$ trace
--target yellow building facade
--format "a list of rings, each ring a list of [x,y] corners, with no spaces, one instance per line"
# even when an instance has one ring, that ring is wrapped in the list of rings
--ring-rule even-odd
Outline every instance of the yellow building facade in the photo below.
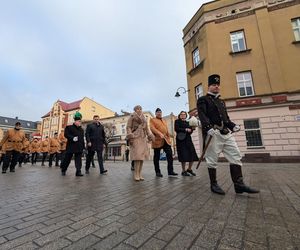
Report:
[[[264,160],[300,160],[300,72],[299,68],[300,62],[300,0],[271,0],[267,1],[253,0],[246,1],[236,0],[220,0],[203,4],[183,30],[183,39],[185,52],[190,110],[191,114],[197,114],[196,107],[197,99],[207,91],[207,79],[209,75],[216,73],[221,76],[221,94],[227,105],[231,119],[242,126],[243,130],[236,136],[240,148],[245,158],[251,158],[260,157]],[[198,151],[201,152],[201,139],[194,138],[199,146]]]
[[[45,136],[53,137],[54,133],[57,132],[59,133],[62,130],[68,125],[73,124],[73,118],[74,114],[78,111],[82,114],[83,121],[87,121],[92,120],[94,115],[98,115],[102,118],[114,116],[115,112],[109,109],[89,98],[85,97],[82,99],[71,103],[67,103],[59,100],[54,103],[51,109],[47,114],[42,117],[41,133],[43,138],[47,137]]]

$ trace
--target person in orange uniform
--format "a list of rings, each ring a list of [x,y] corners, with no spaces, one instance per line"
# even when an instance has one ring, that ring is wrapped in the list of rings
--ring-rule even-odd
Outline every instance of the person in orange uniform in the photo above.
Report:
[[[26,165],[28,158],[28,154],[30,143],[28,139],[28,138],[25,137],[25,142],[24,140],[23,148],[21,152],[21,154],[18,161],[19,163],[19,167],[22,167],[22,163],[25,163]]]
[[[38,154],[40,151],[40,143],[38,139],[39,138],[34,138],[32,142],[31,140],[30,146],[31,160],[32,165],[36,164],[37,160]]]
[[[0,143],[0,150],[5,143],[5,156],[3,160],[2,173],[3,174],[5,174],[9,166],[11,172],[15,172],[15,167],[18,162],[19,157],[22,150],[25,139],[25,134],[21,128],[21,124],[20,122],[16,122],[14,128],[8,130],[8,131]]]
[[[49,143],[49,155],[50,153],[49,160],[49,167],[53,167],[52,166],[53,157],[55,156],[55,166],[59,167],[59,158],[58,156],[60,152],[60,143],[58,139],[58,134],[56,131],[53,138],[50,138]]]
[[[66,150],[67,140],[65,136],[64,135],[64,131],[63,129],[59,135],[58,139],[60,144],[60,152],[59,156],[60,164],[61,166],[61,162],[62,162],[65,155]]]
[[[41,166],[45,166],[45,164],[44,163],[49,151],[49,139],[47,135],[45,139],[45,140],[42,141],[41,144],[42,161],[42,162]]]

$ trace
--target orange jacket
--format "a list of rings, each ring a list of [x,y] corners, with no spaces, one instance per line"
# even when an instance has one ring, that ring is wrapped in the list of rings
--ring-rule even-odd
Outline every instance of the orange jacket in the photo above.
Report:
[[[171,139],[168,130],[167,122],[165,120],[157,118],[151,118],[150,121],[150,129],[153,134],[154,134],[155,138],[152,142],[152,148],[159,148],[163,146],[165,140],[170,146],[171,144]],[[162,138],[161,139],[161,134],[164,137]]]
[[[11,129],[9,129],[4,137],[0,143],[1,148],[5,143],[5,149],[6,151],[10,151],[14,150],[20,152],[21,152],[23,148],[23,144],[25,140],[25,133],[21,130],[17,130],[13,128]]]

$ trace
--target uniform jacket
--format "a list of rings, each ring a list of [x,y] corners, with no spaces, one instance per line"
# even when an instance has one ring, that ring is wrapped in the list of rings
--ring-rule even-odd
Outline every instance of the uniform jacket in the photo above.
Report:
[[[30,143],[28,139],[27,138],[24,142],[23,148],[23,152],[27,154],[30,153]]]
[[[60,143],[58,139],[59,138],[50,138],[49,141],[49,153],[52,154],[58,153],[60,150]]]
[[[40,151],[43,153],[49,152],[49,139],[47,139],[43,140],[40,144],[40,148],[41,147]]]
[[[62,131],[59,135],[58,140],[59,138],[60,146],[60,151],[65,151],[66,149],[67,139],[65,137],[63,132]]]
[[[6,151],[10,151],[14,150],[20,152],[21,152],[23,148],[23,144],[25,140],[25,133],[21,130],[17,130],[15,128],[9,129],[4,137],[0,143],[1,148],[5,143],[5,149]]]
[[[204,134],[206,134],[208,130],[209,130],[214,127],[214,125],[220,126],[224,125],[223,126],[231,130],[233,129],[235,125],[230,119],[228,115],[225,103],[222,99],[219,98],[219,95],[215,96],[208,93],[206,96],[203,96],[198,99],[197,104],[198,115],[202,125],[202,129]]]
[[[40,151],[40,142],[37,140],[33,140],[30,144],[30,152],[33,153],[39,153]]]
[[[168,133],[168,129],[167,122],[163,119],[155,118],[151,118],[150,121],[150,129],[153,134],[154,134],[155,138],[152,142],[152,148],[160,148],[164,145],[164,141],[165,141],[170,145],[171,145],[171,141],[169,131]],[[164,139],[162,139],[159,135],[159,134],[163,134],[164,135]]]
[[[152,135],[149,130],[146,119],[145,119],[144,115],[139,116],[135,113],[133,113],[128,120],[126,129],[127,131],[127,139],[129,142],[130,152],[130,156],[131,160],[144,160],[148,159],[149,155],[148,143],[148,139],[152,139]]]
[[[97,123],[90,123],[92,124],[88,124],[85,135],[86,137],[86,142],[92,144],[91,147],[88,147],[89,150],[95,151],[102,150],[103,148],[103,144],[107,143],[106,142],[106,138],[104,128],[102,124],[101,123],[95,124]]]
[[[81,126],[79,126],[79,127],[74,124],[72,125],[70,125],[65,128],[64,135],[67,139],[67,143],[66,150],[68,153],[82,153],[84,149],[84,132]],[[78,137],[78,141],[75,142],[73,141],[74,137]]]

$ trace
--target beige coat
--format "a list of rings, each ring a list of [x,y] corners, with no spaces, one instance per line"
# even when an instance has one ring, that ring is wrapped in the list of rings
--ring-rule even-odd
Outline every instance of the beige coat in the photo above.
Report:
[[[45,140],[41,142],[40,147],[41,145],[41,152],[44,153],[49,152],[49,139],[45,139]]]
[[[58,153],[60,150],[60,143],[58,139],[59,138],[50,138],[49,143],[49,153],[51,154]]]
[[[169,131],[168,133],[168,128],[167,123],[165,120],[156,118],[151,118],[150,123],[150,129],[153,134],[154,134],[155,138],[152,142],[152,148],[159,148],[163,147],[165,141],[170,145],[171,145],[171,141]],[[159,135],[163,135],[164,138],[160,138],[162,137]]]
[[[30,152],[33,153],[39,153],[40,151],[40,142],[38,140],[34,139],[30,144]]]
[[[66,150],[67,140],[64,135],[64,132],[61,132],[59,135],[60,149],[60,151],[64,151]]]
[[[130,152],[130,159],[133,160],[145,160],[149,158],[149,154],[148,141],[152,139],[152,135],[150,131],[149,130],[146,119],[145,119],[144,115],[139,116],[135,113],[133,113],[130,117],[127,123],[127,138],[129,142]]]
[[[11,129],[9,129],[4,137],[0,143],[1,148],[5,143],[5,151],[10,151],[14,150],[20,152],[22,152],[23,146],[23,144],[25,140],[25,133],[21,130],[17,130],[13,128]]]

